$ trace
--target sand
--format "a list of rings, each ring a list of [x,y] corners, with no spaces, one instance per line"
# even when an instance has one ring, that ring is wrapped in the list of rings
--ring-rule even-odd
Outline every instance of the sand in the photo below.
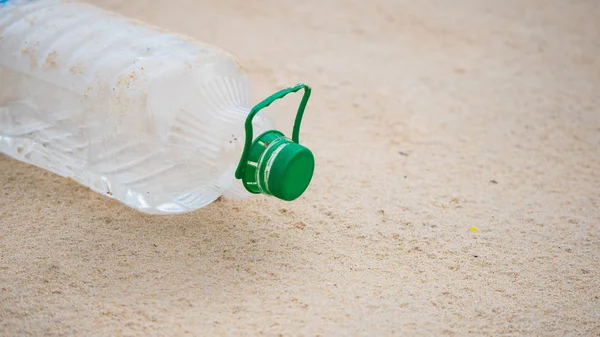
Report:
[[[311,187],[301,199],[288,203],[264,196],[241,202],[221,201],[193,213],[174,216],[147,216],[47,172],[0,155],[0,335],[74,335],[78,336],[161,335],[373,336],[410,335],[505,335],[600,336],[600,15],[598,1],[484,0],[262,1],[140,1],[96,0],[96,4],[223,47],[236,55],[249,74],[255,102],[284,86],[303,81],[314,87],[300,139],[315,152],[318,167]],[[297,100],[287,98],[274,110],[290,128]]]

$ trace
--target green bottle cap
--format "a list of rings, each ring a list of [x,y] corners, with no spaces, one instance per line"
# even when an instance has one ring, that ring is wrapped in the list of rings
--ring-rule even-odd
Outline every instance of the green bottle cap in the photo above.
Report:
[[[314,158],[312,152],[307,148],[294,142],[278,131],[270,130],[259,136],[252,144],[242,179],[243,184],[250,193],[261,193],[271,195],[287,201],[292,201],[304,193],[310,183],[314,170]]]
[[[303,194],[310,184],[314,171],[315,160],[312,152],[307,148],[299,144],[299,128],[305,107],[311,92],[309,87],[303,84],[299,84],[295,87],[284,89],[272,95],[254,107],[248,116],[246,122],[246,141],[243,153],[236,171],[236,178],[241,179],[245,188],[250,192],[257,194],[261,193],[271,195],[283,200],[290,201],[294,200]],[[304,89],[304,95],[299,108],[294,125],[293,135],[291,139],[285,136],[281,131],[271,130],[265,132],[252,141],[252,119],[260,110],[268,106],[274,101],[300,89]]]

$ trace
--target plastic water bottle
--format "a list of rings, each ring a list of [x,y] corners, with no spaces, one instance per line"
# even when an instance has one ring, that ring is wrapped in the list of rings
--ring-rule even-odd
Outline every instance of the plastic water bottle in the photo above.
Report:
[[[82,3],[53,0],[0,0],[0,151],[11,157],[73,179],[95,191],[146,213],[180,213],[198,209],[221,197],[236,199],[261,193],[287,200],[297,199],[308,188],[314,169],[314,158],[311,151],[299,144],[299,130],[303,112],[310,95],[310,88],[302,84],[279,91],[253,107],[250,103],[248,84],[243,71],[231,56],[215,47]],[[305,90],[297,114],[291,139],[274,129],[274,122],[259,111],[290,92]]]

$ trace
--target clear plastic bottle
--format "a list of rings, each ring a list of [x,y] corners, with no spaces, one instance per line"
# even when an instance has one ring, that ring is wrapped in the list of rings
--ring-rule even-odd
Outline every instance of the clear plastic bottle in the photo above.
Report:
[[[252,136],[272,129],[275,122],[259,113],[259,109],[301,87],[272,96],[256,109],[250,105],[248,85],[244,72],[230,55],[212,46],[82,3],[53,0],[0,0],[0,152],[17,159],[73,179],[93,190],[146,213],[179,213],[195,210],[212,202],[222,195],[227,198],[243,198],[255,193],[271,194],[286,200],[293,200],[305,191],[312,176],[313,155],[298,143],[297,134],[304,105],[299,112],[294,131],[294,141],[274,131],[265,134],[281,138],[280,142],[252,140]],[[270,143],[285,143],[289,150],[273,153]],[[252,171],[254,179],[246,168],[260,167],[261,159],[267,169]],[[257,161],[249,163],[246,157],[255,155]],[[270,181],[272,191],[259,181]],[[304,106],[310,92],[309,87],[305,91]]]

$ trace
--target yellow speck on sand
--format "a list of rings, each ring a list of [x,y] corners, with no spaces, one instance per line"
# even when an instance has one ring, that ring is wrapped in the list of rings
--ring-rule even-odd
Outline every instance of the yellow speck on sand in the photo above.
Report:
[[[470,230],[472,232],[478,232],[478,228],[476,227],[471,227]]]

